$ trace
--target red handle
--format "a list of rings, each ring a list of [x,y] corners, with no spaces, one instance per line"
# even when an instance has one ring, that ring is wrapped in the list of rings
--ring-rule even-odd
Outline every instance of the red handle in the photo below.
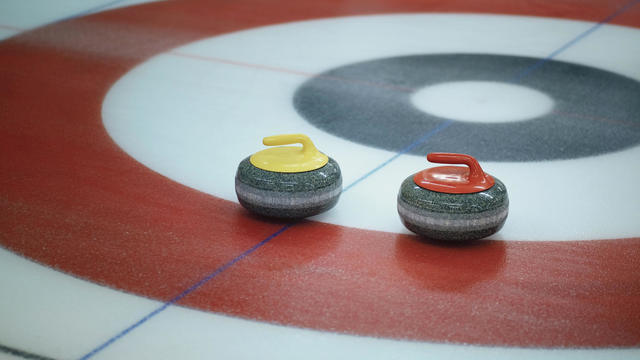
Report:
[[[429,153],[427,156],[427,160],[434,163],[453,164],[463,164],[469,166],[469,183],[475,183],[484,179],[484,172],[476,159],[470,155],[454,153]]]
[[[476,159],[469,155],[452,153],[431,153],[427,155],[428,161],[436,163],[453,164],[463,164],[468,166],[468,168],[455,166],[443,166],[426,169],[415,174],[414,181],[417,185],[423,188],[434,191],[447,193],[462,194],[479,192],[490,188],[494,183],[494,179],[483,171]]]

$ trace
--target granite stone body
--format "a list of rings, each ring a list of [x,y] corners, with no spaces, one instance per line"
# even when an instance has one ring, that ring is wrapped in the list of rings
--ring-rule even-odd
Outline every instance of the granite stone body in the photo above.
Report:
[[[327,164],[317,170],[295,173],[286,173],[263,170],[251,164],[248,156],[239,164],[235,180],[235,188],[238,199],[242,206],[253,212],[266,216],[278,218],[302,218],[318,214],[332,208],[337,202],[342,190],[342,179],[340,169],[336,161],[330,158]]]
[[[413,174],[403,181],[398,196],[398,212],[404,225],[410,230],[429,239],[448,241],[468,241],[483,238],[496,232],[503,226],[508,214],[508,197],[505,185],[501,181],[494,177],[495,183],[491,188],[477,193],[461,194],[452,194],[433,191],[417,186],[413,179]]]

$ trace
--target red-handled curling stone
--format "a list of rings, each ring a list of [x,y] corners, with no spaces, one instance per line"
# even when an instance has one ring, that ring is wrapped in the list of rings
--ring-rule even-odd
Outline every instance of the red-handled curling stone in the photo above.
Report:
[[[398,212],[403,223],[410,230],[431,239],[451,241],[465,241],[483,238],[496,232],[503,226],[508,214],[508,198],[506,188],[501,181],[484,172],[476,159],[469,155],[450,153],[431,153],[426,157],[430,162],[448,164],[462,164],[467,166],[440,166],[426,169],[406,178],[402,184],[398,196]]]

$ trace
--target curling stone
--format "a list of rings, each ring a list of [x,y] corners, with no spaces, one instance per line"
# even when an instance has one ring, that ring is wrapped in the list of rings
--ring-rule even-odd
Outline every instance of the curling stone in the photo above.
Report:
[[[265,216],[279,218],[302,218],[318,214],[332,208],[337,202],[342,190],[342,181],[340,168],[335,160],[318,151],[311,140],[305,134],[287,134],[267,137],[263,138],[263,145],[272,146],[295,144],[302,144],[302,147],[296,146],[282,146],[265,149],[250,156],[241,161],[238,167],[235,179],[235,190],[240,204],[250,211]]]
[[[443,153],[429,153],[427,159],[431,162],[449,164],[463,164],[468,166],[440,166],[427,169],[406,178],[400,188],[397,201],[397,207],[401,220],[409,230],[430,239],[446,241],[468,241],[483,238],[495,233],[503,226],[508,214],[508,199],[506,187],[500,180],[484,172],[475,158],[465,154]]]

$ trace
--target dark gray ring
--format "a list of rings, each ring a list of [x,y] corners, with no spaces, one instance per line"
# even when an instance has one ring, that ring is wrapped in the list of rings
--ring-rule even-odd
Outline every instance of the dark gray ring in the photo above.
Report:
[[[500,123],[478,123],[457,121],[431,138],[425,143],[412,149],[409,153],[422,156],[433,151],[468,153],[482,161],[532,161],[581,158],[620,150],[640,144],[640,82],[611,72],[572,63],[550,60],[520,81],[521,85],[540,91],[550,96],[556,103],[551,113],[530,120]],[[293,103],[298,112],[314,126],[345,139],[366,145],[397,152],[446,120],[423,112],[412,105],[410,98],[414,91],[433,84],[457,81],[490,81],[516,83],[517,75],[539,62],[539,58],[482,54],[439,54],[406,56],[380,59],[343,66],[320,74],[303,83],[294,94]]]

